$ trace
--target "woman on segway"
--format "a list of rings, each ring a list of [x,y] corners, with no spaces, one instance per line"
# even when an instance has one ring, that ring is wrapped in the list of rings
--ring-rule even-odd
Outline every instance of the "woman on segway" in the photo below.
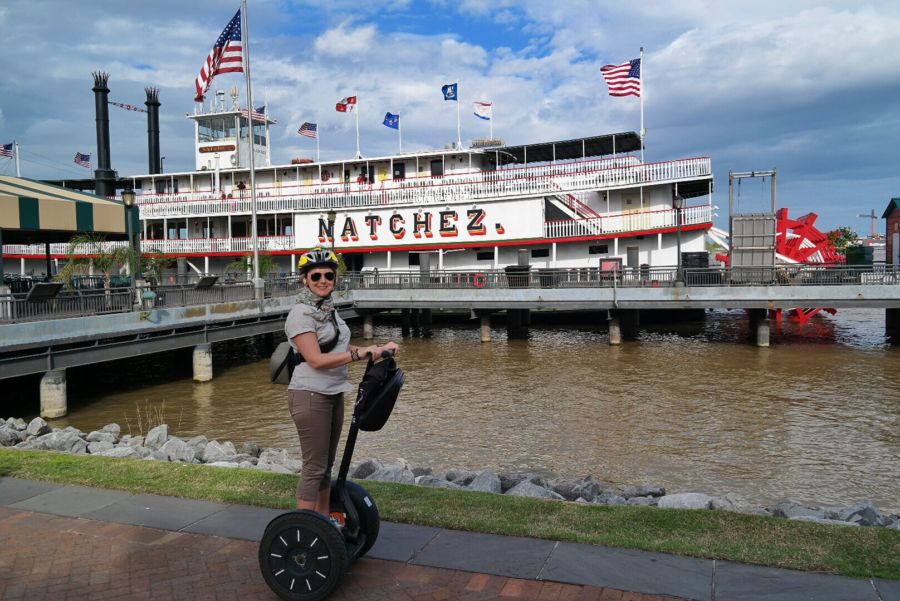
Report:
[[[358,347],[350,344],[350,330],[335,310],[332,298],[338,267],[338,258],[331,249],[314,248],[301,256],[298,265],[302,286],[297,302],[288,315],[285,326],[285,333],[292,346],[302,357],[302,361],[294,370],[288,388],[289,409],[300,439],[303,464],[296,495],[298,508],[312,510],[329,517],[331,474],[344,417],[344,393],[353,389],[348,380],[348,364],[370,356],[379,357],[383,351],[398,352],[399,346],[393,341],[381,346]]]

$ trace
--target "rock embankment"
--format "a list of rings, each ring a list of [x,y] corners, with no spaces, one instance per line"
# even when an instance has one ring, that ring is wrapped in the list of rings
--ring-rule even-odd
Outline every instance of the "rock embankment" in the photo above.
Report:
[[[771,507],[759,508],[745,503],[732,494],[713,496],[697,492],[670,493],[660,485],[618,485],[588,476],[578,480],[550,478],[538,474],[522,472],[497,472],[491,469],[477,470],[451,469],[436,473],[427,467],[412,467],[403,459],[390,463],[383,463],[376,459],[365,459],[351,465],[349,477],[359,480],[371,480],[449,489],[548,499],[598,505],[656,506],[662,508],[733,511],[845,526],[873,526],[900,529],[900,516],[882,514],[867,500],[847,507],[827,508],[805,505],[791,501],[782,501]],[[27,423],[19,418],[0,419],[0,446],[24,449],[46,450],[76,454],[200,464],[229,468],[247,468],[287,474],[297,474],[303,465],[284,449],[262,448],[254,443],[245,443],[238,448],[231,442],[210,441],[203,435],[186,440],[171,435],[166,424],[153,428],[144,436],[122,435],[120,425],[110,423],[99,430],[85,433],[73,427],[53,429],[40,417]]]

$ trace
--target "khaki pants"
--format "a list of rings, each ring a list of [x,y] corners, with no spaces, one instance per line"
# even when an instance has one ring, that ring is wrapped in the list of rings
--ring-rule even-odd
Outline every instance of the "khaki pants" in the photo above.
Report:
[[[326,395],[304,390],[288,390],[288,401],[290,413],[296,426],[300,442],[303,462],[301,475],[297,488],[297,498],[308,501],[315,501],[319,491],[329,489],[331,481],[330,477],[335,458],[344,416],[344,395],[340,393],[335,395]]]

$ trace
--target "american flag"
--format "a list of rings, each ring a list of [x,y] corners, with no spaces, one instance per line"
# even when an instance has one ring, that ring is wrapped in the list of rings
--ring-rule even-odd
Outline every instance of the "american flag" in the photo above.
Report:
[[[317,138],[317,123],[304,122],[298,130],[298,134],[311,138]]]
[[[203,66],[195,82],[197,93],[194,101],[202,102],[206,93],[211,86],[213,78],[220,73],[243,72],[243,60],[241,38],[241,16],[240,8],[222,32],[216,41]]]
[[[352,112],[357,104],[357,96],[351,96],[344,98],[336,104],[336,111],[341,112]]]
[[[265,122],[267,118],[265,114],[258,109],[253,110],[253,120],[260,122]],[[241,114],[245,119],[249,119],[249,113],[247,109],[241,109]],[[277,123],[277,121],[273,119],[268,120],[273,123]]]
[[[608,85],[610,95],[619,97],[628,96],[641,96],[641,59],[638,58],[619,65],[606,65],[601,68],[601,72]]]
[[[0,145],[0,156],[8,157],[12,158],[14,155],[14,143],[9,143],[7,144]]]
[[[114,101],[108,101],[108,104],[116,106],[123,109],[131,111],[147,113],[147,110],[141,108],[130,104],[116,102]]]
[[[83,154],[77,151],[74,156],[74,162],[79,165],[90,170],[91,166],[90,162],[91,160],[91,154]]]

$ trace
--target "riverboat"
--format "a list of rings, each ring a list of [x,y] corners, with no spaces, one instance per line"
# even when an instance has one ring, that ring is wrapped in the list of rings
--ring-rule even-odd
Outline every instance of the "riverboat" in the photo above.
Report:
[[[276,268],[282,274],[294,273],[300,252],[316,245],[334,245],[351,271],[459,270],[480,272],[520,264],[524,256],[533,268],[614,270],[677,265],[677,249],[695,255],[705,250],[705,232],[713,226],[713,175],[709,156],[643,162],[640,135],[628,132],[509,146],[498,140],[475,140],[467,146],[454,143],[432,150],[323,161],[296,159],[281,165],[271,164],[270,128],[276,123],[266,115],[240,107],[235,94],[229,104],[221,92],[187,118],[194,125],[195,163],[192,170],[138,174],[118,179],[117,187],[133,187],[139,209],[141,248],[144,253],[163,253],[179,260],[180,271],[197,274],[221,273],[238,258],[252,254],[252,203],[250,187],[250,152],[254,152],[255,194],[259,252],[273,255]],[[20,258],[23,272],[28,258],[41,266],[45,247],[4,247],[6,259]],[[66,245],[52,245],[51,256],[64,257]]]

